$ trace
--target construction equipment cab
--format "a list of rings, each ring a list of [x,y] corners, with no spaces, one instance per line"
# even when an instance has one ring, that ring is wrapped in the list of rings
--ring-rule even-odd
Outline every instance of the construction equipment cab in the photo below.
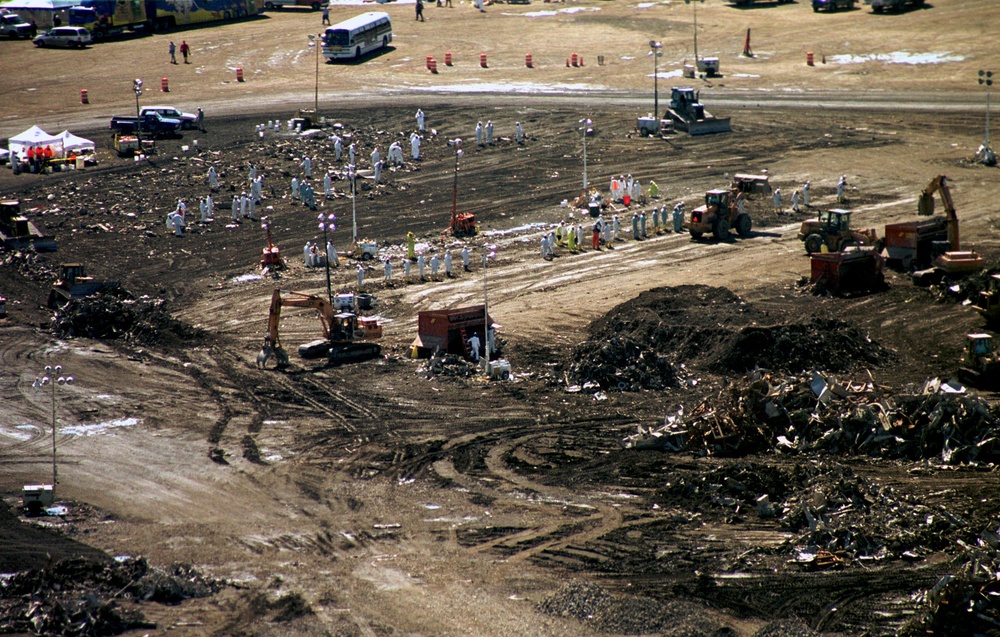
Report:
[[[730,228],[735,228],[740,237],[746,237],[750,234],[752,227],[752,220],[749,214],[739,211],[739,202],[745,195],[733,189],[714,189],[705,193],[705,204],[691,211],[690,220],[684,225],[694,239],[699,239],[705,234],[710,233],[720,240],[724,240],[730,237]]]
[[[851,228],[851,212],[843,209],[832,209],[818,213],[818,219],[805,221],[801,225],[798,238],[804,242],[806,252],[810,254],[822,251],[824,246],[831,252],[838,252],[850,245],[873,245],[877,239],[875,230],[858,231]]]
[[[975,308],[985,319],[987,324],[993,327],[1000,327],[1000,274],[992,274],[990,280],[990,285],[989,289],[981,291],[979,297],[976,301]]]
[[[1000,357],[995,348],[995,344],[991,335],[980,333],[966,335],[966,344],[962,360],[962,365],[958,371],[959,379],[966,383],[981,388],[991,388],[1000,387]]]

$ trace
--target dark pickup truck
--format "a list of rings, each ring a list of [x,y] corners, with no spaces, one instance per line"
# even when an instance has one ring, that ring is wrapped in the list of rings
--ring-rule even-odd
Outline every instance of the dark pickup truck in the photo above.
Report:
[[[178,135],[181,127],[181,120],[165,118],[157,113],[146,113],[141,117],[116,116],[111,119],[110,126],[111,130],[119,133],[134,134],[138,132],[160,137]]]

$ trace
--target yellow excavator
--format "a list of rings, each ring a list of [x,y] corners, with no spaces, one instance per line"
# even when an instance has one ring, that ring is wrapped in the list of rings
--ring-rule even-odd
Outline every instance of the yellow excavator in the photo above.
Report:
[[[918,215],[927,216],[934,214],[934,194],[939,193],[944,205],[948,226],[948,249],[933,260],[932,265],[950,275],[977,272],[984,268],[984,259],[974,251],[962,251],[958,218],[948,185],[948,179],[943,175],[939,175],[933,179],[927,187],[921,192],[918,203]]]
[[[322,326],[323,339],[304,344],[299,347],[299,354],[302,358],[313,359],[327,356],[331,363],[338,364],[367,360],[381,355],[381,348],[377,343],[365,342],[382,338],[382,327],[375,317],[360,317],[352,312],[337,312],[328,301],[319,296],[274,289],[269,312],[268,328],[263,347],[257,357],[257,366],[263,368],[270,357],[274,356],[277,368],[281,369],[289,366],[289,358],[281,344],[279,333],[280,314],[283,306],[292,307],[312,308],[317,312]]]

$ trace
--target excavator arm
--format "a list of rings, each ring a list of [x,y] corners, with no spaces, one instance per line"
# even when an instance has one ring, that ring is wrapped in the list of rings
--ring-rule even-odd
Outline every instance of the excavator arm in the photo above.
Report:
[[[939,192],[945,208],[948,222],[948,231],[950,250],[959,252],[961,244],[957,214],[947,182],[947,178],[942,174],[933,179],[930,183],[921,193],[918,204],[918,211],[920,215],[932,215],[934,211],[934,194]]]
[[[269,311],[267,335],[264,345],[258,357],[259,365],[262,366],[271,355],[275,356],[279,368],[287,367],[289,363],[288,356],[281,345],[279,330],[281,312],[282,306],[312,308],[316,310],[321,322],[323,333],[323,338],[329,339],[331,326],[334,314],[333,307],[325,300],[315,295],[309,295],[286,291],[287,297],[283,297],[281,289],[275,289],[273,293]]]

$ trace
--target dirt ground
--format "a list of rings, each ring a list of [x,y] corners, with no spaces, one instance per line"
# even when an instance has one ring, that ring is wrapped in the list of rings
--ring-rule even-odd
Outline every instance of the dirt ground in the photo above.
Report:
[[[797,352],[799,367],[761,351],[774,374],[806,377],[813,368],[892,397],[955,371],[965,334],[985,329],[972,309],[890,271],[887,291],[844,298],[814,295],[799,283],[810,267],[796,234],[800,221],[835,203],[835,182],[843,173],[858,228],[915,218],[917,194],[938,173],[949,176],[965,239],[996,268],[1000,247],[997,199],[1000,171],[968,163],[983,134],[975,71],[996,61],[978,47],[999,10],[989,2],[940,2],[897,16],[875,16],[867,9],[816,16],[804,2],[742,10],[712,1],[698,7],[699,52],[719,51],[725,79],[697,82],[710,109],[734,118],[732,134],[643,140],[631,131],[636,116],[649,108],[647,39],[663,37],[671,70],[688,55],[689,5],[582,3],[427,8],[427,23],[412,23],[412,7],[389,5],[397,33],[394,50],[356,65],[321,65],[320,112],[356,145],[364,170],[372,149],[400,140],[409,161],[375,186],[366,171],[357,207],[359,233],[377,239],[394,264],[395,281],[386,283],[379,262],[363,263],[386,331],[380,360],[335,368],[297,358],[295,346],[320,336],[314,314],[286,309],[281,332],[294,364],[286,373],[255,367],[273,288],[325,293],[325,273],[302,266],[302,244],[323,239],[314,224],[318,212],[337,215],[336,247],[349,243],[352,208],[342,179],[314,212],[291,200],[289,184],[305,154],[315,158],[313,172],[342,171],[325,136],[255,135],[254,125],[311,104],[313,72],[302,33],[319,14],[285,11],[251,22],[107,43],[82,51],[28,51],[24,42],[0,42],[0,57],[25,61],[2,89],[0,133],[13,134],[33,123],[88,134],[99,143],[99,166],[47,176],[0,174],[0,197],[19,199],[33,221],[60,242],[56,253],[1,253],[0,292],[9,299],[0,334],[5,401],[0,402],[0,485],[9,505],[16,506],[21,485],[51,478],[51,394],[31,387],[45,364],[61,364],[77,381],[57,390],[59,499],[71,509],[64,517],[1,522],[12,540],[0,549],[0,571],[12,572],[65,555],[143,556],[158,568],[184,563],[223,583],[214,594],[173,604],[117,599],[174,635],[553,635],[632,634],[699,635],[897,634],[928,607],[922,593],[959,568],[964,549],[998,527],[994,464],[770,450],[745,456],[621,448],[623,437],[717,398],[745,372],[708,351],[728,343],[720,329],[781,328],[816,336],[817,325],[854,339],[847,352]],[[611,176],[627,173],[661,188],[657,206],[696,201],[736,172],[766,172],[786,196],[811,179],[812,209],[775,214],[758,198],[752,236],[721,243],[669,233],[545,261],[539,257],[540,227],[569,219],[561,202],[578,194],[582,177],[580,117],[596,123],[587,143],[588,178],[605,191]],[[483,251],[496,252],[487,272],[489,303],[516,380],[489,384],[452,366],[437,376],[409,356],[418,311],[483,302]],[[135,295],[163,299],[163,313],[117,339],[60,338],[44,305],[59,263],[72,260]],[[103,118],[134,107],[130,78],[170,73],[171,93],[141,99],[207,109],[207,132],[159,142],[157,154],[140,164],[113,155]],[[586,341],[615,332],[673,346],[661,354],[679,382],[637,391],[575,392],[574,361]],[[456,136],[466,138],[459,179],[459,207],[476,213],[483,233],[470,241],[472,271],[423,283],[401,281],[404,236],[412,230],[427,254],[462,246],[442,233],[450,215]],[[265,177],[263,210],[290,267],[273,280],[255,266],[266,237],[257,221],[229,222],[229,198],[243,189],[251,161]],[[163,224],[180,196],[196,209],[210,164],[220,172],[215,221],[175,238]],[[827,55],[946,51],[965,60],[934,64],[802,64],[806,49]],[[406,141],[419,105],[430,127],[419,162],[410,161]],[[192,42],[194,65],[163,65],[166,40]],[[799,556],[818,544],[842,556],[835,568],[808,568]],[[334,291],[357,289],[355,261],[344,259],[332,273]],[[479,148],[469,141],[477,119],[497,125],[497,145]],[[423,70],[423,56],[457,52],[457,65],[434,76]],[[773,517],[757,515],[755,500],[767,493],[780,512]],[[521,66],[526,40],[543,63],[536,73]],[[586,55],[583,70],[561,65],[570,49]],[[757,58],[737,58],[750,27]],[[92,92],[90,109],[74,103],[83,81]],[[584,11],[528,18],[525,12],[574,8]],[[489,70],[470,63],[480,48],[490,53]],[[995,419],[997,395],[986,393],[984,414]],[[515,120],[528,132],[523,146],[512,141]],[[240,64],[249,80],[237,86],[229,69]],[[802,517],[826,510],[818,529]],[[334,21],[358,8],[336,7]]]

